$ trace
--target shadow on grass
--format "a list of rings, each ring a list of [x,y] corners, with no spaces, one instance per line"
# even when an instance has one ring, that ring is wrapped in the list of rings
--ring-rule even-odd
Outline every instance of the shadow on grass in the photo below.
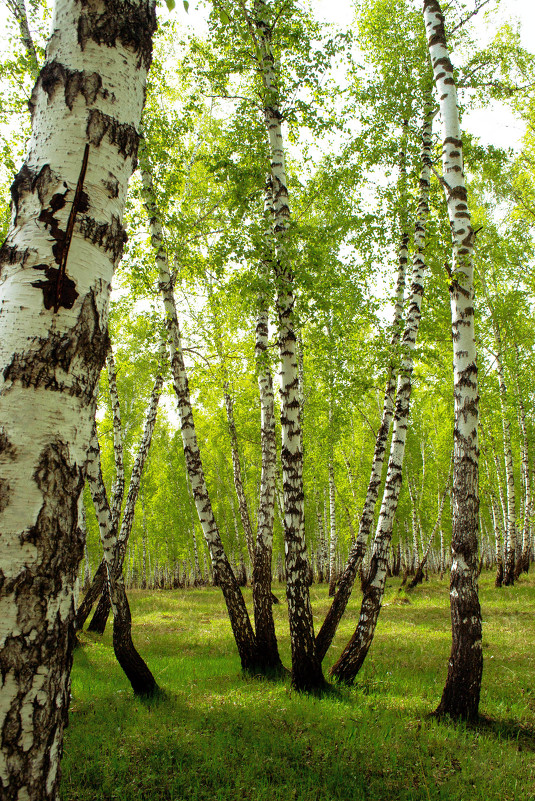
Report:
[[[535,726],[515,721],[500,719],[482,715],[478,721],[470,726],[471,730],[476,730],[486,734],[490,734],[501,740],[515,741],[520,748],[533,752],[535,752]]]

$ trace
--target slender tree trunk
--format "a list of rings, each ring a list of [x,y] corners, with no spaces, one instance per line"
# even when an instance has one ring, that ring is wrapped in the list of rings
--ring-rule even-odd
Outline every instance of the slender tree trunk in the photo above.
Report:
[[[95,386],[106,356],[109,287],[124,244],[122,218],[127,182],[136,156],[139,121],[155,23],[154,6],[147,2],[90,6],[66,0],[57,0],[50,48],[32,95],[32,133],[25,162],[12,185],[12,223],[0,253],[0,514],[2,579],[0,593],[0,665],[2,680],[0,699],[1,780],[3,798],[49,801],[58,797],[59,767],[69,699],[74,617],[74,589],[84,545],[78,533],[78,499],[83,487],[85,464],[95,406]]]
[[[290,216],[282,130],[278,78],[271,43],[270,10],[264,0],[255,0],[252,27],[258,53],[258,65],[264,88],[264,117],[269,145],[273,199],[274,240],[276,257],[274,265],[277,290],[276,306],[279,325],[278,330],[281,367],[281,420],[282,438],[281,457],[283,473],[286,570],[286,585],[292,653],[292,685],[299,690],[314,690],[322,687],[325,683],[315,648],[313,621],[309,595],[308,570],[304,530],[303,454],[300,422],[299,377],[294,320],[294,301],[293,276],[285,249],[285,242]]]
[[[163,381],[163,363],[166,345],[162,343],[160,350],[160,357],[161,365],[155,380],[145,415],[143,431],[132,470],[129,486],[119,533],[117,539],[117,551],[114,562],[116,575],[122,574],[123,563],[134,519],[135,509],[145,463],[148,455],[155,425],[157,412]],[[112,607],[112,600],[108,584],[104,583],[101,596],[88,630],[100,634],[104,633],[109,613]],[[114,496],[110,517],[113,528],[117,532],[120,513],[120,504],[116,504],[116,492]],[[120,418],[114,417],[120,410],[117,396],[113,409],[114,421],[114,431],[121,429]],[[117,489],[118,479],[116,479],[115,488]]]
[[[254,555],[255,549],[253,532],[250,519],[248,506],[243,483],[238,440],[234,416],[233,401],[229,391],[229,386],[228,381],[225,381],[224,388],[224,400],[227,418],[227,421],[231,444],[231,449],[234,485],[238,502],[240,517],[245,536],[246,543],[251,565],[254,565]]]
[[[329,573],[330,577],[329,588],[329,597],[333,597],[335,593],[337,577],[336,556],[337,537],[336,528],[335,488],[334,479],[334,470],[332,452],[331,453],[329,463],[329,515],[330,527],[329,552]]]
[[[117,534],[117,528],[113,523],[101,470],[100,451],[95,424],[88,454],[87,471],[87,478],[91,491],[99,528],[106,566],[114,617],[113,638],[114,652],[119,663],[130,682],[135,695],[150,696],[157,690],[157,685],[148,667],[135,648],[131,634],[131,616],[122,573],[116,566],[118,554],[120,549]]]
[[[507,389],[505,381],[503,358],[503,350],[501,330],[488,289],[483,271],[479,271],[481,285],[491,316],[495,346],[495,359],[499,390],[500,405],[503,433],[503,452],[506,480],[506,514],[505,559],[503,583],[505,586],[514,584],[516,561],[515,555],[516,533],[516,520],[514,470],[510,426],[507,407]]]
[[[400,241],[398,253],[398,267],[395,298],[394,318],[390,343],[392,355],[383,401],[383,408],[381,424],[377,433],[369,482],[360,521],[357,539],[352,543],[347,562],[332,603],[316,639],[316,647],[319,658],[323,660],[331,644],[350,597],[356,576],[360,568],[374,520],[375,509],[380,488],[388,438],[394,412],[394,403],[398,370],[398,351],[403,325],[403,313],[408,255],[409,234],[407,228],[406,213],[402,212],[400,223]],[[407,122],[404,126],[400,156],[400,196],[402,204],[406,201],[406,140]]]
[[[215,577],[223,592],[243,670],[255,670],[257,665],[256,641],[242,594],[225,552],[214,516],[205,480],[201,457],[196,434],[187,375],[184,362],[180,332],[174,298],[173,285],[163,240],[163,231],[159,221],[151,176],[147,168],[145,157],[142,169],[142,175],[146,206],[150,222],[152,244],[154,248],[159,275],[159,286],[165,309],[174,389],[177,399],[186,466],[201,527],[210,553]]]
[[[521,447],[521,456],[522,472],[524,496],[524,511],[522,533],[521,571],[528,573],[530,564],[530,546],[531,538],[530,534],[531,522],[533,511],[532,506],[533,504],[531,492],[531,470],[529,456],[529,442],[526,419],[524,400],[519,378],[520,370],[520,362],[518,352],[518,346],[515,342],[515,356],[516,378],[515,383],[519,412],[519,425],[522,438]]]
[[[451,470],[452,462],[450,462],[450,468],[446,482],[446,486],[441,496],[437,518],[435,525],[429,538],[425,550],[416,570],[415,575],[407,587],[408,592],[413,589],[423,581],[424,569],[428,559],[430,551],[438,529],[440,528],[444,506],[446,496],[448,495],[450,487],[449,486],[451,478]]]
[[[256,636],[259,660],[268,667],[278,671],[282,665],[279,654],[272,611],[271,572],[274,514],[276,483],[276,442],[273,380],[268,356],[269,306],[266,293],[262,291],[259,298],[255,335],[255,358],[261,410],[261,444],[262,462],[258,514],[256,545],[253,564],[253,599]],[[272,245],[272,207],[271,182],[267,181],[265,203],[267,232],[265,239],[265,254],[261,264],[261,279],[266,281],[273,256]]]
[[[461,134],[454,75],[446,41],[442,11],[437,0],[424,0],[423,10],[430,54],[443,122],[443,164],[444,184],[453,241],[453,261],[450,288],[454,364],[454,440],[452,548],[452,562],[450,584],[450,598],[452,622],[452,646],[446,683],[436,714],[470,720],[477,719],[483,664],[481,642],[481,614],[478,596],[477,573],[477,537],[479,504],[478,481],[478,404],[477,361],[474,328],[473,285],[473,237],[464,178]]]
[[[415,230],[411,294],[401,348],[402,356],[397,390],[391,446],[384,492],[368,571],[364,584],[364,592],[358,625],[351,639],[331,671],[332,676],[346,683],[352,683],[364,661],[372,642],[384,592],[387,573],[387,555],[392,535],[394,519],[401,487],[406,434],[408,428],[413,362],[412,353],[415,347],[421,314],[423,290],[425,234],[428,210],[432,116],[427,108],[422,138],[422,166],[420,182],[420,193]]]

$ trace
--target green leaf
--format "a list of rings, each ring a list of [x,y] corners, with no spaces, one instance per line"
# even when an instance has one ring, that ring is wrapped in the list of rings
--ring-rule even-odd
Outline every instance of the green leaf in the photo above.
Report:
[[[222,9],[218,9],[219,19],[220,17],[221,22],[225,25],[230,23],[230,18],[226,11]]]
[[[189,1],[187,0],[183,0],[183,5],[186,12],[187,13],[188,13],[189,7]]]
[[[170,11],[174,10],[175,6],[175,0],[165,0],[168,10]]]

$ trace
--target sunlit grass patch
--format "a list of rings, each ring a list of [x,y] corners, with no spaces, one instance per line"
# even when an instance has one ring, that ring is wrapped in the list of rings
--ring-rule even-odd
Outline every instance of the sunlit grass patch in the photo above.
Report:
[[[242,674],[221,595],[216,589],[131,594],[135,641],[166,694],[150,703],[135,700],[112,652],[110,636],[82,635],[82,647],[75,653],[70,724],[66,736],[62,800],[180,801],[184,800],[335,801],[339,799],[484,801],[535,798],[535,694],[532,690],[535,582],[529,576],[505,593],[493,587],[493,575],[481,577],[485,661],[481,710],[487,717],[477,728],[437,721],[428,715],[437,706],[445,679],[450,645],[448,581],[431,580],[410,593],[410,604],[388,603],[397,595],[399,580],[390,580],[372,648],[353,688],[339,687],[321,699],[292,693],[287,680],[271,681]],[[325,663],[326,673],[355,629],[361,596],[356,591]],[[283,588],[275,588],[282,603],[274,608],[283,659],[289,666],[289,644]],[[327,588],[313,586],[311,596],[317,625],[328,606]],[[250,590],[244,594],[250,607]]]

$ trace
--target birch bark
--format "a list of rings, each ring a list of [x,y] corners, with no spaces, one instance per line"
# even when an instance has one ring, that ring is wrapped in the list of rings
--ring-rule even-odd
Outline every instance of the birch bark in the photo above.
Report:
[[[422,137],[422,163],[420,183],[420,192],[415,229],[411,292],[404,333],[401,344],[401,362],[397,387],[392,438],[385,487],[374,540],[369,569],[365,581],[364,592],[358,625],[351,639],[338,660],[331,670],[331,674],[339,680],[348,683],[353,682],[370,648],[381,606],[387,574],[388,549],[391,541],[394,519],[401,487],[406,434],[408,426],[413,364],[412,353],[415,347],[421,314],[421,305],[423,294],[423,279],[425,267],[424,251],[427,218],[431,160],[430,156],[432,125],[432,115],[427,108]]]
[[[519,413],[519,425],[522,438],[521,447],[521,458],[524,495],[524,515],[522,531],[522,540],[521,571],[529,573],[530,557],[531,533],[531,520],[533,513],[533,504],[531,490],[531,469],[529,455],[529,442],[523,393],[519,380],[520,370],[518,350],[518,346],[515,342],[515,354],[516,376],[515,383]]]
[[[157,411],[163,382],[163,366],[165,345],[163,343],[160,349],[160,365],[146,410],[143,431],[132,470],[122,520],[120,520],[122,498],[124,493],[124,471],[122,457],[122,435],[119,400],[116,385],[112,376],[110,390],[115,396],[112,402],[116,475],[109,522],[112,527],[109,537],[115,536],[117,541],[117,551],[114,562],[116,574],[121,572],[128,542],[133,524],[136,503],[140,489],[143,471],[149,451],[156,420]],[[80,605],[76,617],[76,629],[82,628],[93,604],[100,596],[98,605],[88,630],[103,634],[111,607],[111,599],[107,577],[106,560],[103,558],[87,594]]]
[[[262,461],[257,526],[257,535],[253,566],[253,600],[256,638],[260,662],[271,668],[278,671],[282,665],[279,655],[272,610],[273,596],[271,589],[271,572],[276,483],[276,442],[273,380],[268,356],[269,314],[269,304],[266,292],[262,289],[259,294],[255,336],[255,358],[261,410],[261,455]],[[265,188],[265,217],[266,231],[264,239],[264,252],[260,267],[260,279],[266,283],[274,255],[273,244],[272,186],[269,178]]]
[[[118,527],[124,493],[125,478],[124,473],[121,415],[116,378],[116,368],[115,361],[111,347],[107,359],[108,382],[112,411],[114,442],[115,481],[112,489],[111,518],[111,523],[116,534]],[[111,606],[110,588],[105,573],[103,582],[97,577],[98,587],[102,584],[102,588],[96,610],[88,627],[88,630],[103,635]],[[80,608],[77,614],[81,624],[79,628],[83,627],[85,620],[81,620]]]
[[[446,682],[436,714],[471,720],[477,718],[483,665],[481,642],[481,614],[478,596],[477,532],[479,503],[478,480],[478,402],[477,359],[474,328],[473,287],[473,237],[464,178],[461,132],[454,75],[446,40],[443,15],[438,0],[424,0],[423,11],[431,62],[440,103],[443,128],[443,176],[453,243],[453,260],[450,290],[454,366],[454,456],[452,502],[453,509],[452,530],[452,561],[450,583],[450,599],[452,622],[452,646]]]
[[[479,275],[481,286],[491,317],[495,349],[495,359],[498,382],[503,435],[503,462],[505,467],[506,485],[506,516],[505,539],[505,557],[503,583],[505,586],[514,584],[516,561],[515,556],[516,526],[515,490],[513,456],[511,438],[511,433],[507,407],[507,389],[505,381],[501,329],[488,288],[483,271],[479,271]]]
[[[139,123],[155,22],[154,4],[134,0],[129,4],[57,1],[45,63],[32,94],[32,133],[25,162],[12,185],[12,223],[0,253],[0,461],[0,668],[0,778],[3,797],[42,801],[57,799],[63,732],[67,717],[73,642],[74,588],[84,544],[77,533],[77,503],[82,488],[94,407],[94,390],[107,350],[107,310],[111,278],[124,244],[122,214],[127,184],[136,155]]]
[[[309,596],[308,573],[304,526],[303,455],[300,415],[298,361],[294,323],[294,301],[293,276],[285,249],[285,243],[290,217],[278,80],[271,40],[270,10],[265,0],[255,0],[254,6],[253,35],[263,89],[264,120],[268,139],[273,197],[275,257],[274,268],[277,287],[276,303],[279,326],[278,332],[281,367],[281,422],[282,438],[281,457],[283,473],[286,572],[286,585],[292,654],[292,685],[299,690],[312,690],[322,687],[325,682],[316,653],[312,613]]]
[[[223,591],[232,628],[243,669],[248,671],[257,669],[256,640],[242,594],[225,552],[214,516],[205,480],[200,451],[196,434],[187,375],[183,355],[181,337],[174,297],[173,287],[163,235],[163,231],[154,198],[152,178],[143,158],[142,176],[146,207],[150,223],[152,245],[155,251],[159,277],[159,288],[164,304],[174,390],[177,398],[185,460],[197,512],[205,540],[209,550],[217,583]]]
[[[394,318],[390,344],[392,353],[392,357],[385,389],[381,424],[377,433],[369,482],[359,524],[359,531],[356,539],[352,544],[344,571],[340,579],[333,601],[316,639],[316,646],[319,658],[323,659],[331,644],[350,597],[356,576],[361,566],[370,533],[374,520],[375,509],[380,488],[388,438],[394,412],[394,403],[398,370],[398,352],[403,323],[403,312],[408,256],[409,235],[406,226],[406,214],[402,213],[400,224],[400,240],[398,252],[398,266],[395,296]],[[400,152],[400,199],[404,204],[406,197],[406,125],[404,131]],[[428,158],[431,153],[426,151]]]
[[[113,635],[113,644],[116,657],[131,684],[135,695],[150,696],[158,689],[151,672],[133,644],[131,633],[131,615],[123,578],[122,569],[117,569],[117,564],[120,558],[120,546],[117,534],[117,528],[114,524],[101,469],[100,449],[95,424],[89,448],[86,475],[92,496],[100,533],[114,618]]]

